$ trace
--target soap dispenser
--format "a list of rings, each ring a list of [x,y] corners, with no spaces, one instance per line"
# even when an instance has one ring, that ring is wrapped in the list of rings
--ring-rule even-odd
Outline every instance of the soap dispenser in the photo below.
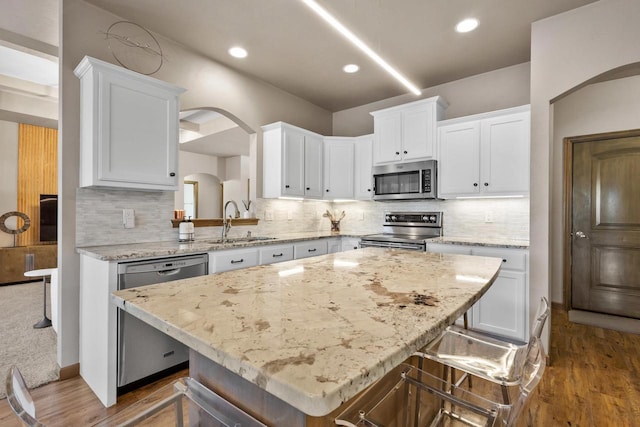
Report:
[[[194,241],[195,233],[195,225],[192,221],[190,216],[187,220],[187,228],[188,240],[190,241]]]
[[[189,240],[189,226],[187,220],[183,216],[183,218],[179,225],[179,237],[178,241],[181,242],[188,242]]]

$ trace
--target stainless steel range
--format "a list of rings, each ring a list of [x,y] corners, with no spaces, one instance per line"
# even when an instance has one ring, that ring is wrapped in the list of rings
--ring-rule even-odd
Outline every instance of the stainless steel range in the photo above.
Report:
[[[442,212],[389,212],[385,214],[382,234],[367,235],[361,238],[361,247],[372,247],[399,248],[413,250],[420,250],[424,251],[426,247],[426,240],[429,239],[442,236]]]

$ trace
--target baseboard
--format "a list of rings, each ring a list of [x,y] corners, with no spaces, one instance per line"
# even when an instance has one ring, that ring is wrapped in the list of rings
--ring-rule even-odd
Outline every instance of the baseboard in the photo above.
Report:
[[[620,331],[628,333],[640,334],[640,320],[635,319],[591,312],[578,310],[568,310],[569,321],[582,324]]]
[[[81,364],[78,363],[71,365],[61,368],[60,367],[59,378],[60,381],[72,378],[79,376],[79,371],[80,365]]]
[[[551,308],[554,310],[564,310],[564,304],[560,302],[551,302]]]

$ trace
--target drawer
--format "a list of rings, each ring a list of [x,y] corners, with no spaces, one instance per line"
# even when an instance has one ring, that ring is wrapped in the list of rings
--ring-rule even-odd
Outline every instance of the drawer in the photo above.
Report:
[[[279,245],[275,246],[271,246],[265,247],[260,249],[260,265],[269,264],[291,260],[294,258],[294,250],[293,245]]]
[[[503,259],[502,269],[505,269],[521,271],[526,271],[526,261],[527,255],[526,251],[517,250],[515,249],[482,247],[473,247],[472,251],[472,255],[492,257],[498,257]]]
[[[294,255],[295,259],[305,258],[310,257],[328,254],[328,244],[326,239],[322,240],[317,240],[299,243],[295,244],[294,249]]]
[[[246,250],[238,250],[216,253],[214,251],[214,262],[215,266],[213,272],[217,273],[251,267],[258,265],[258,257],[259,253],[257,249],[248,249]]]

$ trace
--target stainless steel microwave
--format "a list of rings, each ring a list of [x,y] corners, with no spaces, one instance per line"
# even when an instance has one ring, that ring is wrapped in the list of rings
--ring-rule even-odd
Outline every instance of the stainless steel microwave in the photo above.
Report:
[[[375,166],[373,168],[374,200],[400,200],[423,199],[437,199],[437,162],[433,160]]]

